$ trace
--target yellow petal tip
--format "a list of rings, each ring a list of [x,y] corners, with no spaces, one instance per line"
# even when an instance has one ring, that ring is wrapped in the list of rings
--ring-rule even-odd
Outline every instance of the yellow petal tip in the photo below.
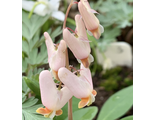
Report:
[[[51,113],[52,111],[46,108],[41,108],[43,107],[39,108],[35,111],[38,113],[43,115]]]
[[[55,116],[58,116],[62,114],[63,112],[61,109],[59,110],[57,110],[55,114],[57,115]]]
[[[82,108],[86,106],[87,105],[89,101],[89,97],[85,98],[82,98],[78,105],[78,108]]]

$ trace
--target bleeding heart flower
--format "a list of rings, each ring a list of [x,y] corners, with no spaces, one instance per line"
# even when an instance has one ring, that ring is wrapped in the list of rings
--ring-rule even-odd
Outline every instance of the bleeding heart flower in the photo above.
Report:
[[[55,79],[59,80],[58,76],[58,72],[59,68],[64,67],[65,67],[66,61],[66,57],[65,53],[66,47],[66,42],[63,40],[61,40],[59,45],[54,45],[52,41],[52,40],[47,32],[45,32],[44,35],[46,40],[45,41],[47,47],[48,55],[48,59],[49,65],[52,71],[53,75],[55,78]]]
[[[95,100],[95,98],[96,94],[97,94],[95,90],[93,90],[93,87],[91,75],[89,68],[86,68],[82,65],[84,64],[81,64],[81,68],[80,75],[77,76],[64,67],[60,68],[58,72],[58,75],[61,81],[65,84],[75,97],[80,98],[78,99],[82,99],[81,100],[78,105],[78,108],[81,108],[87,105],[88,106],[92,104]]]
[[[97,39],[99,39],[101,35],[101,33],[105,32],[104,31],[104,30],[103,26],[99,24],[99,20],[97,18],[94,14],[94,13],[98,13],[94,10],[92,9],[91,8],[87,0],[82,0],[78,3],[78,7],[80,14],[81,14],[84,21],[85,25],[87,29],[88,34],[92,36],[92,35]]]
[[[71,51],[72,51],[75,57],[81,61],[86,68],[88,68],[90,64],[90,63],[94,61],[94,59],[90,53],[91,51],[89,43],[90,42],[87,37],[86,30],[84,24],[80,15],[76,15],[75,17],[76,25],[75,36],[69,32],[69,30],[67,28],[63,30],[63,37]]]
[[[52,118],[52,120],[55,115],[57,116],[61,115],[63,113],[61,109],[69,100],[72,96],[72,94],[68,88],[66,86],[64,87],[60,90],[57,89],[56,84],[55,84],[51,74],[48,70],[45,70],[40,73],[39,80],[41,95],[42,104],[46,107],[44,108],[38,108],[36,111],[36,112],[45,116],[45,117]]]

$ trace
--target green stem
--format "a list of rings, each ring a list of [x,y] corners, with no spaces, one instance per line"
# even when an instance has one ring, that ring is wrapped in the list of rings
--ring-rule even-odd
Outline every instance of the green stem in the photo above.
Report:
[[[37,5],[42,4],[46,5],[46,3],[41,1],[40,2],[36,2],[33,7],[29,14],[28,18],[30,19],[33,13],[33,12]]]

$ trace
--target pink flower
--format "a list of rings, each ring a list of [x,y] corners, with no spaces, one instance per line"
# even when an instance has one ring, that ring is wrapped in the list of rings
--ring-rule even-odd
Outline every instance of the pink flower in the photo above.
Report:
[[[80,14],[81,14],[84,21],[85,25],[87,29],[88,34],[92,36],[92,35],[97,39],[99,39],[101,35],[101,33],[105,32],[104,31],[104,30],[103,26],[99,24],[99,20],[97,18],[94,14],[94,13],[98,13],[94,10],[92,9],[91,8],[87,0],[82,0],[78,3],[78,7]]]
[[[82,63],[81,65],[81,69],[82,69],[80,72],[80,76],[77,76],[64,67],[60,68],[58,72],[58,75],[61,81],[65,84],[75,97],[80,98],[78,99],[82,99],[81,100],[78,105],[79,108],[81,108],[87,105],[89,106],[93,102],[95,101],[95,97],[97,93],[95,92],[97,91],[93,90],[93,86],[92,81],[91,74],[89,69],[84,67]]]
[[[47,32],[45,32],[44,35],[46,40],[45,41],[47,48],[48,55],[48,59],[49,65],[52,71],[53,75],[55,78],[55,79],[59,80],[58,77],[58,69],[62,67],[65,67],[66,61],[66,57],[65,53],[66,47],[66,42],[63,40],[61,40],[59,45],[55,45],[54,47],[54,42],[53,44],[52,40]]]
[[[41,95],[42,104],[46,107],[44,108],[38,108],[36,111],[36,112],[45,116],[45,117],[52,118],[56,115],[57,116],[61,115],[62,114],[62,110],[61,109],[69,100],[72,96],[71,92],[70,91],[67,87],[64,87],[60,90],[57,89],[56,84],[55,84],[51,74],[48,70],[45,70],[40,73],[39,80]]]
[[[86,30],[84,24],[80,15],[76,15],[75,17],[76,25],[76,34],[75,36],[69,32],[69,30],[67,28],[63,30],[63,37],[67,44],[70,49],[73,53],[76,58],[81,60],[81,61],[86,68],[89,67],[90,63],[93,62],[93,58],[90,54],[91,51],[88,38],[87,37]]]

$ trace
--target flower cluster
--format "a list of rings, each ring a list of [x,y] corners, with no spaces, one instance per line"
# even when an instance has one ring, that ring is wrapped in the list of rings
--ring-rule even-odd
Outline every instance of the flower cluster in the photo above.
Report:
[[[73,34],[68,30],[71,28],[65,28],[63,31],[63,40],[61,40],[59,44],[54,44],[51,39],[48,33],[46,32],[44,33],[46,46],[47,46],[48,56],[49,67],[51,68],[51,71],[45,70],[40,73],[39,80],[41,95],[42,102],[45,107],[46,108],[37,108],[36,112],[44,115],[45,117],[52,118],[56,115],[57,116],[62,114],[63,112],[61,109],[69,100],[73,95],[77,98],[81,99],[81,100],[78,105],[78,108],[83,108],[83,107],[91,105],[95,100],[96,92],[93,88],[93,86],[91,74],[89,67],[91,62],[95,61],[94,60],[93,56],[90,54],[91,50],[89,42],[90,42],[87,37],[86,29],[86,27],[89,34],[94,36],[98,40],[100,36],[103,31],[104,31],[103,27],[99,24],[99,21],[94,14],[96,11],[90,8],[88,1],[84,0],[80,0],[82,1],[78,2],[78,6],[80,14],[77,14],[75,17],[76,24],[76,28]],[[73,72],[65,67],[67,62],[66,55],[66,51],[68,45],[69,48],[77,59],[80,64],[80,70]],[[58,80],[59,81],[65,85],[60,85],[58,89],[57,86],[55,82],[54,83],[54,79]]]

